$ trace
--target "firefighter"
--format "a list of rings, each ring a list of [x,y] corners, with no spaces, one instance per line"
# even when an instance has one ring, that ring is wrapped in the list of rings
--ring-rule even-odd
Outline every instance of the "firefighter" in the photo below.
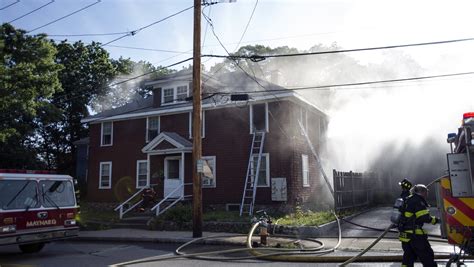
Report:
[[[402,247],[404,252],[402,262],[402,266],[414,266],[414,262],[418,258],[425,267],[438,266],[434,260],[434,253],[428,241],[426,232],[422,227],[424,223],[428,223],[435,224],[439,222],[439,219],[429,214],[429,206],[426,200],[428,194],[428,190],[426,186],[422,184],[416,184],[413,189],[413,193],[407,197],[403,206],[402,218],[400,228],[400,234],[399,238],[402,243]]]
[[[148,207],[156,197],[156,192],[152,189],[154,188],[147,188],[143,191],[142,196],[142,204],[139,210],[140,212],[144,212],[147,207],[148,209]]]
[[[400,196],[400,199],[401,197],[404,201],[410,194],[410,189],[412,188],[412,184],[407,177],[400,182],[399,183],[400,187],[401,185],[402,192]]]

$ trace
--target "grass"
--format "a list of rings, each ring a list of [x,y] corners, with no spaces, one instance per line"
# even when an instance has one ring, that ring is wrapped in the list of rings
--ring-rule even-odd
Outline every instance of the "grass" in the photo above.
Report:
[[[111,223],[120,221],[119,220],[118,214],[116,211],[110,210],[99,210],[95,209],[88,204],[88,203],[84,201],[80,203],[80,212],[79,216],[78,221],[82,223],[86,223],[89,221],[111,222]]]
[[[271,217],[274,224],[290,226],[317,226],[334,221],[335,221],[335,217],[332,211],[319,211],[315,212],[311,211],[303,211],[297,207],[296,212],[280,216]],[[356,210],[349,210],[340,212],[336,215],[339,217],[344,217],[352,214],[358,211]]]
[[[304,211],[298,208],[294,213],[279,215],[275,215],[269,214],[274,224],[290,226],[318,226],[335,220],[335,218],[332,211],[319,211],[315,212],[311,211]],[[86,202],[81,202],[81,212],[79,216],[79,222],[86,223],[92,221],[97,221],[114,223],[119,221],[118,213],[112,210],[98,210],[93,208]],[[252,220],[247,216],[240,217],[238,211],[234,211],[213,210],[203,212],[203,221],[210,222],[249,222]],[[158,219],[158,220],[179,222],[183,223],[192,221],[192,207],[189,205],[183,205],[179,204],[162,214]],[[338,215],[341,216],[346,216],[355,212],[356,211],[348,211]]]
[[[316,226],[324,224],[335,220],[334,214],[330,211],[322,211],[316,212],[308,211],[304,212],[300,211],[301,212],[297,212],[279,217],[273,218],[273,222],[279,225],[296,226]]]

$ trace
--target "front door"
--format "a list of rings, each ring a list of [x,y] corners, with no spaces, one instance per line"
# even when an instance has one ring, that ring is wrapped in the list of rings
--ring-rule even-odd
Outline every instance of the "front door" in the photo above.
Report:
[[[184,189],[181,185],[183,184],[183,172],[182,159],[179,155],[174,157],[166,157],[164,163],[164,197],[180,197],[183,195]],[[180,190],[176,188],[181,187]]]

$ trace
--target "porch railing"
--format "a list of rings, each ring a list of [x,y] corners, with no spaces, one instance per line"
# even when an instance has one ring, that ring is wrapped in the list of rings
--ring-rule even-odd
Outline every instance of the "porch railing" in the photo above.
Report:
[[[119,218],[122,219],[124,215],[128,212],[132,210],[143,202],[143,199],[141,199],[135,203],[131,204],[130,202],[138,195],[143,192],[146,188],[142,188],[114,209],[114,211],[119,211]]]
[[[183,200],[184,198],[192,196],[193,195],[184,195],[184,186],[192,185],[192,183],[183,183],[178,187],[176,188],[163,198],[161,201],[151,208],[152,211],[155,210],[156,217],[163,213],[167,210],[172,207],[177,203]],[[183,189],[183,194],[181,194],[177,197],[173,197],[173,195],[181,189]],[[162,209],[161,208],[161,204],[162,206],[165,202],[169,202],[172,201],[171,203],[166,206]]]

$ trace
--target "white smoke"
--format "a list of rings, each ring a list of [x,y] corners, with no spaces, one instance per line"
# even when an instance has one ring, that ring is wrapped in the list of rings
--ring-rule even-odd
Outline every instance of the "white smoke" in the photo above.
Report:
[[[328,129],[328,158],[332,168],[347,170],[366,171],[373,161],[380,156],[381,149],[389,145],[394,149],[393,153],[399,153],[406,145],[413,148],[426,149],[422,145],[427,147],[426,141],[433,140],[428,146],[444,146],[447,153],[449,149],[446,139],[448,133],[457,131],[461,121],[463,113],[474,111],[474,91],[472,87],[473,77],[455,78],[436,79],[420,82],[414,82],[394,83],[390,85],[380,85],[362,89],[355,87],[350,90],[335,90],[333,104],[328,111],[330,118]]]

